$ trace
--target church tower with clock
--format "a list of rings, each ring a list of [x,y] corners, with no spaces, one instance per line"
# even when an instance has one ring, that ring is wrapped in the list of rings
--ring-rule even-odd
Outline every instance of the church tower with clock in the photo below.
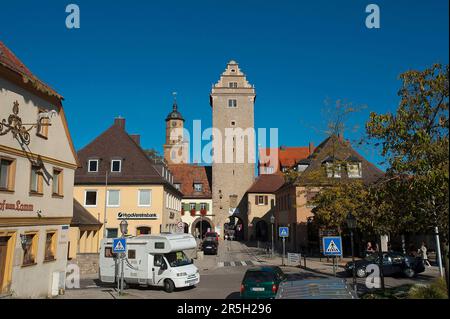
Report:
[[[166,118],[166,140],[164,146],[164,158],[167,164],[182,164],[187,163],[188,158],[187,157],[188,154],[187,149],[187,144],[184,140],[183,134],[184,124],[184,119],[178,109],[176,98],[174,98],[173,108]]]

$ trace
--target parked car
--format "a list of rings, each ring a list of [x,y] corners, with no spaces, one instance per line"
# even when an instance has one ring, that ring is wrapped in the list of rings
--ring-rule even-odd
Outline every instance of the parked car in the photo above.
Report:
[[[204,238],[204,240],[213,240],[217,242],[218,244],[219,238],[219,234],[216,232],[206,232]]]
[[[283,272],[278,266],[262,266],[253,268],[247,270],[241,284],[240,292],[241,298],[246,299],[266,299],[275,298],[280,284],[281,283],[287,280],[287,276]]]
[[[205,255],[217,255],[218,247],[218,245],[216,241],[214,240],[205,240],[202,244],[202,250]]]
[[[395,252],[383,252],[383,276],[391,276],[403,274],[405,276],[409,278],[415,277],[417,274],[425,271],[425,267],[421,258],[419,257],[411,257]],[[361,260],[355,261],[355,265],[351,262],[347,263],[345,267],[348,274],[353,275],[353,267],[356,267],[356,276],[360,278],[366,277],[369,273],[366,269],[368,265],[379,264],[379,254],[375,253],[368,256]]]
[[[275,298],[278,299],[356,299],[358,298],[354,291],[349,284],[347,284],[345,280],[336,278],[323,278],[319,279],[310,279],[290,281],[285,281],[280,284]]]

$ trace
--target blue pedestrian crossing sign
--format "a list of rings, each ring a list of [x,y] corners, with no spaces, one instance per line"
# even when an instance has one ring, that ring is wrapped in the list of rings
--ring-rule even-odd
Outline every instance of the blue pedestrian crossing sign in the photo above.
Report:
[[[323,254],[326,256],[342,256],[342,238],[339,236],[333,236],[331,237],[323,237]]]
[[[279,227],[279,237],[289,237],[289,228],[287,227]]]
[[[124,238],[116,238],[114,239],[113,240],[113,253],[122,253],[126,252],[126,239]]]

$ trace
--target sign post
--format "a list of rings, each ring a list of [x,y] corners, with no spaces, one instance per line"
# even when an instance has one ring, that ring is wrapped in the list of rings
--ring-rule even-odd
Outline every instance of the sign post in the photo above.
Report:
[[[328,237],[323,237],[323,254],[328,257],[328,256],[332,256],[333,258],[333,273],[335,277],[336,275],[336,270],[337,266],[336,261],[336,256],[342,256],[342,238],[339,236],[330,236]]]
[[[285,249],[285,241],[286,237],[289,237],[289,228],[287,227],[279,227],[279,237],[282,237],[283,248],[282,257],[282,264],[284,267],[284,261],[286,252]]]
[[[120,276],[121,274],[120,283],[120,287],[119,294],[123,296],[124,278],[124,264],[125,254],[127,250],[126,238],[122,237],[123,238],[117,238],[113,239],[113,253],[119,254],[117,255],[120,256],[121,261],[121,265]],[[119,279],[118,282],[119,284]]]

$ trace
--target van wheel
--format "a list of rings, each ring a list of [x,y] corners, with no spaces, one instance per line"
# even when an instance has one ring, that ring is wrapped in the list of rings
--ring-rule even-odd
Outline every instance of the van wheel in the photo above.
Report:
[[[164,282],[164,290],[168,293],[172,293],[174,291],[175,287],[173,281],[169,279],[166,279]]]

